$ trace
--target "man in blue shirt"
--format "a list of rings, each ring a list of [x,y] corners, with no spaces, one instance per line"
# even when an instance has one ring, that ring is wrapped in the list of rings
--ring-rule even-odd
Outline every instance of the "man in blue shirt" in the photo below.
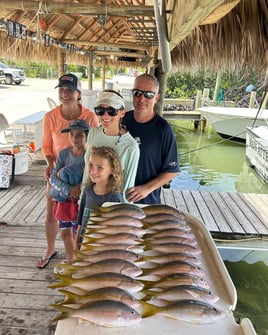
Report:
[[[159,83],[156,77],[148,74],[142,74],[135,79],[133,91],[132,89],[134,110],[127,112],[122,123],[139,144],[140,150],[140,155],[137,173],[134,187],[129,188],[127,195],[128,201],[133,202],[147,204],[153,204],[160,203],[161,186],[165,185],[176,176],[179,171],[179,164],[176,140],[172,129],[168,122],[154,111],[154,106],[157,102],[160,96],[158,92],[159,88]]]

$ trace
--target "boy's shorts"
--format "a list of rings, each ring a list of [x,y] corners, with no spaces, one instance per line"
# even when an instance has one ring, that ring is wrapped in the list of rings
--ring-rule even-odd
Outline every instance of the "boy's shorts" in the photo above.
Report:
[[[66,221],[60,220],[58,221],[59,229],[66,229],[73,228],[73,232],[76,233],[77,231],[78,226],[77,221]]]

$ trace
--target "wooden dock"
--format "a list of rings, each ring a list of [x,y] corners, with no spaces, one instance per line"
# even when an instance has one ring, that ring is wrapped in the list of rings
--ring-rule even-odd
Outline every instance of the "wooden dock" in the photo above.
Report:
[[[164,118],[170,120],[190,120],[199,121],[201,118],[201,113],[198,111],[163,111],[163,113],[162,113]]]
[[[50,305],[63,299],[57,291],[46,287],[54,281],[53,270],[55,264],[65,258],[62,241],[58,239],[56,245],[58,253],[57,257],[51,261],[47,268],[40,270],[36,267],[36,262],[46,248],[46,243],[44,231],[45,211],[45,185],[43,175],[43,167],[38,166],[35,171],[35,178],[26,175],[16,176],[16,184],[9,189],[0,190],[0,232],[1,242],[0,249],[1,253],[0,262],[0,291],[1,311],[0,334],[13,335],[25,334],[30,335],[53,335],[57,326],[49,321],[58,314]],[[170,189],[164,189],[162,195],[162,202],[192,214],[203,222],[211,233],[220,233],[229,238],[237,234],[242,238],[253,237],[264,240],[268,235],[268,195],[255,195],[232,193],[185,191],[178,191]]]

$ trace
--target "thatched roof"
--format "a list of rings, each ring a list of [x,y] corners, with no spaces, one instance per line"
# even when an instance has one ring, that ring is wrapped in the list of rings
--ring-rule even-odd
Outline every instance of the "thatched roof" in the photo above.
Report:
[[[194,68],[198,65],[205,66],[216,69],[239,70],[247,68],[255,68],[261,70],[267,69],[268,65],[268,4],[267,0],[245,0],[239,2],[229,13],[218,21],[216,16],[214,22],[212,14],[210,20],[205,21],[197,27],[181,42],[172,50],[172,63],[175,68]]]
[[[62,0],[47,1],[27,0],[16,1],[0,0],[0,53],[2,57],[38,61],[46,61],[56,65],[60,48],[66,55],[66,62],[87,65],[90,57],[98,65],[103,64],[129,66],[141,66],[154,65],[158,58],[162,58],[166,68],[170,71],[170,59],[174,68],[188,67],[192,68],[201,65],[209,65],[215,68],[231,68],[245,66],[267,68],[268,32],[268,9],[267,0],[188,0],[186,6],[184,1],[172,0],[161,1],[155,0]],[[28,32],[26,40],[15,37],[8,37],[6,28],[6,24],[8,20],[25,25]],[[45,47],[44,40],[45,33],[48,38],[49,45]],[[33,37],[39,38],[38,43]],[[157,7],[158,2],[163,6]]]

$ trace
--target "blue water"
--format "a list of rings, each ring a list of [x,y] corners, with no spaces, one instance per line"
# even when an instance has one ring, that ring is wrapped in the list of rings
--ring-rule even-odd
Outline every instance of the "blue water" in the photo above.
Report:
[[[171,122],[176,136],[180,161],[181,171],[176,178],[172,181],[171,186],[174,189],[190,190],[211,191],[237,192],[246,193],[268,193],[268,184],[264,182],[260,176],[246,163],[246,148],[244,144],[224,140],[218,136],[216,132],[208,125],[204,133],[194,129],[192,121],[175,121]]]

